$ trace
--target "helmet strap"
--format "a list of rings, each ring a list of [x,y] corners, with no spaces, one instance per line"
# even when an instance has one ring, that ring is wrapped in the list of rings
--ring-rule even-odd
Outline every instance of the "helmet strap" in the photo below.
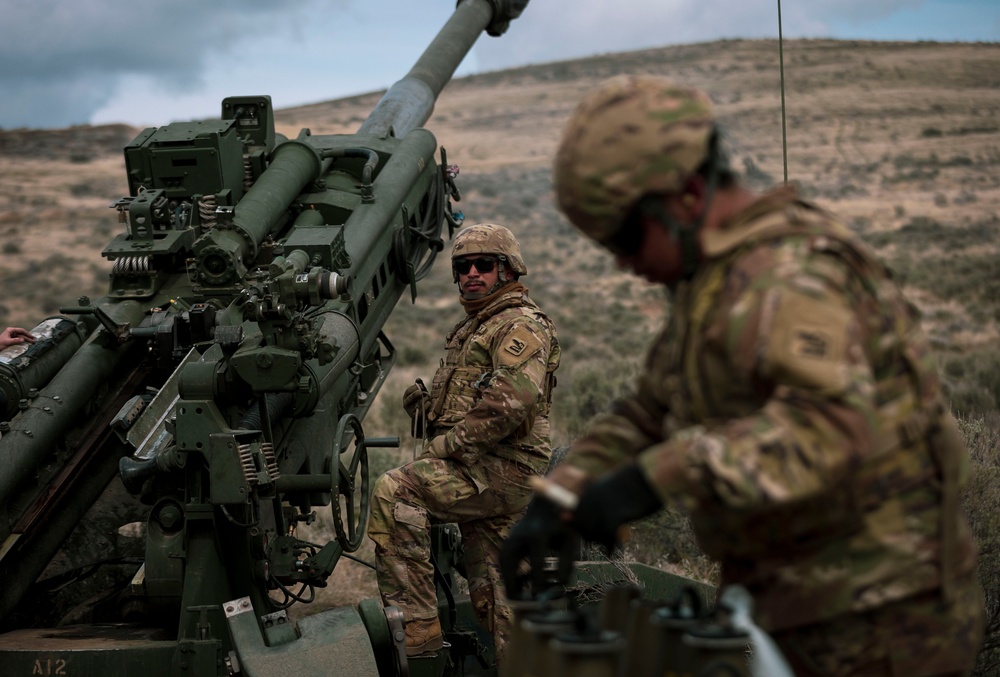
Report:
[[[494,290],[504,283],[508,281],[507,274],[508,269],[506,264],[507,260],[507,257],[503,255],[497,255],[498,267],[498,284],[494,288]]]
[[[678,243],[681,249],[682,263],[681,279],[688,280],[693,277],[698,268],[701,255],[701,247],[697,236],[711,207],[719,184],[720,168],[717,143],[718,136],[714,133],[709,142],[708,156],[702,174],[705,179],[704,207],[694,223],[684,223],[677,219],[665,209],[659,198],[645,200],[641,207],[643,211],[666,227],[672,242]]]
[[[498,262],[498,268],[499,272],[497,281],[493,287],[487,292],[487,295],[491,295],[504,286],[509,282],[504,274],[505,266],[502,262]]]
[[[667,230],[672,243],[679,244],[681,251],[681,279],[687,280],[692,277],[697,269],[700,256],[700,246],[697,237],[697,233],[701,226],[703,216],[698,218],[694,223],[685,223],[674,217],[663,205],[659,196],[651,196],[651,199],[645,200],[641,208],[644,213]]]

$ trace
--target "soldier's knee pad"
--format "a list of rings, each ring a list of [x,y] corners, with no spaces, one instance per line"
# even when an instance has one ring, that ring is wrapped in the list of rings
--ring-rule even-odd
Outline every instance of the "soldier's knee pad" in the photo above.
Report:
[[[395,497],[399,487],[399,480],[391,470],[376,478],[371,490],[371,499],[373,503],[379,503],[390,504],[396,500]]]
[[[390,543],[389,549],[400,557],[425,561],[429,561],[431,553],[430,522],[426,509],[397,500],[392,506],[393,527],[389,536]]]
[[[398,489],[398,483],[395,477],[390,473],[386,473],[376,479],[371,491],[370,518],[368,526],[368,535],[379,545],[385,547],[385,538],[380,539],[379,535],[386,535],[393,527],[393,506],[396,501],[395,495]]]

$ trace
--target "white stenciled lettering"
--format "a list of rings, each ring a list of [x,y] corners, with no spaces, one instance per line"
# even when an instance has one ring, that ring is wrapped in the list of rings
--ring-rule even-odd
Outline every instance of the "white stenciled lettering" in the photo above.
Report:
[[[50,658],[45,660],[39,659],[35,660],[32,671],[32,675],[67,675],[67,662],[63,659],[58,659],[54,660]]]

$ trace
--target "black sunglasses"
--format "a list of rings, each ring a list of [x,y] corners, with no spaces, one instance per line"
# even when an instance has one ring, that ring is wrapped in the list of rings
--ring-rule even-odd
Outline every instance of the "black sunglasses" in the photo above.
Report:
[[[493,257],[484,257],[475,259],[459,258],[453,260],[453,268],[459,275],[468,275],[473,265],[481,273],[489,273],[493,271],[498,260]]]

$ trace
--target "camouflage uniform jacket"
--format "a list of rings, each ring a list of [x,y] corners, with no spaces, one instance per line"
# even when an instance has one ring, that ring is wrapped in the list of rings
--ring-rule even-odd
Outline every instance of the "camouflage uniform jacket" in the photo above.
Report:
[[[677,288],[669,324],[652,345],[634,395],[615,403],[571,448],[566,463],[593,477],[635,456],[649,482],[665,500],[679,500],[689,512],[702,550],[722,562],[722,584],[741,583],[754,594],[757,620],[765,630],[804,625],[850,611],[863,611],[941,587],[974,568],[974,545],[956,502],[968,456],[951,415],[940,404],[937,375],[912,309],[871,252],[829,214],[798,198],[791,187],[767,193],[717,231],[703,232],[705,260],[693,278]]]
[[[431,409],[428,415],[434,436],[444,436],[432,445],[472,469],[480,455],[490,454],[518,462],[539,474],[544,473],[551,455],[549,416],[551,394],[560,357],[559,344],[554,324],[527,295],[527,290],[517,282],[499,291],[498,296],[479,312],[467,316],[446,337],[447,354],[434,377],[430,393]]]

